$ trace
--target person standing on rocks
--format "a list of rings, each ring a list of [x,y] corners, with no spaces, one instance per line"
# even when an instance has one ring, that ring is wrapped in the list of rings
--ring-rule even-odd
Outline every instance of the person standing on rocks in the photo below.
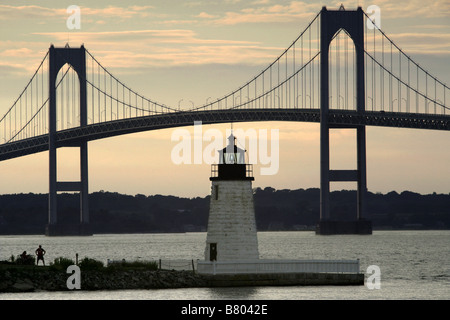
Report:
[[[42,260],[43,262],[44,267],[45,265],[44,256],[46,252],[42,247],[40,244],[39,246],[36,250],[35,252],[37,256],[37,260],[36,264],[38,265],[39,264],[39,260]]]

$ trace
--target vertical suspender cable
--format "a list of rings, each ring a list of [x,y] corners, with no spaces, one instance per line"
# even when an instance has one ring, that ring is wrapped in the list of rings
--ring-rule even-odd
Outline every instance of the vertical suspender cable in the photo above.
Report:
[[[75,77],[77,76],[76,72],[73,72],[72,75],[72,98],[72,114],[71,123],[73,127],[77,126],[75,122],[76,120],[76,103],[77,98],[75,98],[79,96],[80,91],[76,92]],[[79,108],[81,112],[81,110],[79,107],[78,110]]]
[[[91,67],[92,67],[91,71],[92,83],[91,87],[92,97],[92,107],[91,105],[92,111],[92,115],[91,124],[94,124],[95,122],[94,118],[95,112],[95,95],[94,91],[95,75],[94,59],[92,59]]]
[[[33,114],[33,82],[31,82],[30,85],[30,119],[32,118]],[[26,119],[26,123],[28,120],[29,119]],[[19,128],[22,129],[22,128],[23,127]],[[29,127],[28,130],[30,130]]]
[[[340,65],[341,59],[341,54],[340,56],[341,47],[340,47],[342,35],[342,30],[341,30],[336,37],[336,45],[337,43],[336,49],[337,47],[336,54],[336,75],[337,83],[336,94],[336,98],[337,108],[340,109],[341,92],[341,88],[340,84],[341,76],[340,69],[341,71],[341,63]]]
[[[39,90],[38,86],[39,82],[39,74],[37,71],[36,76],[35,82],[36,84],[36,88],[35,93],[36,91],[36,112],[38,112],[40,108],[39,107]],[[38,118],[38,114],[34,119],[32,124],[31,127],[32,132],[31,133],[32,136],[35,136],[35,124]]]
[[[364,67],[365,73],[365,106],[367,110],[368,102],[368,80],[367,58],[367,52],[364,56],[364,60],[365,68]],[[368,52],[368,32],[367,27],[366,25],[365,36],[365,46],[367,49]]]
[[[272,78],[272,66],[270,66],[270,97],[272,97],[273,93]],[[270,107],[273,108],[274,106],[274,104],[272,104],[272,99],[270,99],[271,103],[270,101]]]
[[[416,85],[416,113],[419,113],[419,92],[418,94],[419,90],[419,68],[416,64],[416,78],[417,76]]]
[[[110,98],[109,96],[110,102],[110,119],[113,120],[112,114],[114,113],[112,112],[113,106],[113,101],[112,97],[113,97],[112,81],[112,77],[110,75],[109,79],[110,77]]]
[[[106,98],[107,98],[106,94],[107,90],[106,85],[107,85],[106,76],[106,71],[102,68],[103,69],[104,77],[103,76],[104,80],[104,88],[102,93],[104,101],[104,107],[105,119],[104,121],[106,122],[107,115],[106,108],[107,110],[106,104],[107,106]]]
[[[398,96],[399,94],[398,103],[398,112],[401,112],[402,110],[402,71],[402,54],[399,50],[399,68],[398,87]]]
[[[20,110],[19,109],[20,118],[20,126],[22,129],[22,106],[21,102],[22,98],[20,96],[20,100],[19,98],[20,102],[19,104]],[[17,105],[16,103],[15,109],[17,109]],[[26,120],[25,118],[25,122],[26,124]]]
[[[278,108],[280,108],[280,99],[279,101],[280,97],[280,74],[279,59],[277,60],[277,64],[278,80]]]
[[[285,97],[285,104],[284,102],[285,107],[286,107],[290,106],[287,104],[291,101],[288,101],[288,85],[287,81],[288,75],[288,68],[287,64],[288,60],[288,51],[286,51],[285,56],[285,82],[284,80],[285,88],[285,92],[286,90]]]
[[[311,92],[311,97],[312,101],[311,104],[311,108],[314,108],[315,104],[314,97],[315,99],[315,94],[316,90],[314,90],[315,84],[314,78],[315,70],[315,60],[310,62],[312,63],[312,66],[311,84],[312,85]]]
[[[303,52],[303,35],[301,38],[301,87],[302,95],[301,93],[302,104],[302,108],[306,107],[305,106],[304,101],[305,92],[304,94],[304,70],[303,65],[304,67]]]
[[[380,85],[381,89],[380,92],[381,110],[385,111],[384,110],[384,70],[385,66],[384,61],[384,37],[385,36],[381,35],[382,42],[381,47],[382,45],[382,66],[384,66],[380,68]]]
[[[294,108],[298,107],[297,105],[297,101],[296,96],[297,98],[296,84],[297,76],[296,78],[295,72],[296,65],[295,64],[295,43],[297,42],[294,42],[293,45],[293,75],[295,75],[293,78],[293,90],[294,104],[293,102]]]
[[[428,114],[428,103],[427,99],[428,95],[428,74],[426,71],[425,76],[426,90],[426,94],[424,99],[425,103],[425,113]]]
[[[388,111],[392,112],[393,110],[393,100],[392,85],[392,81],[393,63],[393,57],[392,46],[392,42],[390,43],[391,53],[391,60],[390,67],[389,84],[389,95],[390,95],[389,100],[390,110]]]
[[[101,122],[101,118],[100,103],[100,88],[101,90],[100,83],[100,66],[101,65],[97,64],[97,69],[98,87],[97,92],[98,110],[98,122]]]
[[[348,37],[349,36],[345,37],[345,46],[344,51],[345,49],[345,99],[344,104],[345,102],[344,109],[347,110],[348,108],[348,104],[349,106],[348,99]]]
[[[320,53],[318,56],[318,68],[317,85],[318,91],[317,89],[318,99],[318,106],[320,106],[321,97],[320,90]],[[320,51],[320,37],[321,31],[320,26],[320,22],[317,22],[317,46],[318,54]],[[319,18],[320,20],[320,17]]]
[[[436,115],[436,107],[437,91],[436,92],[437,88],[436,78],[434,78],[435,82],[434,85],[435,89],[434,104],[434,112]]]
[[[311,27],[307,27],[309,28],[309,61],[310,77],[309,75],[310,81],[309,91],[310,95],[310,108],[312,107],[311,103],[312,103],[311,99],[312,99],[311,97],[313,93],[312,92],[312,73],[311,52]]]
[[[410,106],[410,101],[409,103],[410,99],[410,60],[408,56],[408,80],[407,97],[407,108],[406,112],[409,112]]]
[[[127,88],[128,94],[128,106],[127,106],[129,110],[129,118],[133,117],[132,116],[132,110],[130,106],[131,106],[131,90]]]
[[[375,103],[375,99],[376,93],[375,95],[376,86],[375,88],[376,82],[376,77],[375,60],[376,56],[375,41],[375,24],[373,24],[373,50],[372,69],[372,111],[374,111]]]

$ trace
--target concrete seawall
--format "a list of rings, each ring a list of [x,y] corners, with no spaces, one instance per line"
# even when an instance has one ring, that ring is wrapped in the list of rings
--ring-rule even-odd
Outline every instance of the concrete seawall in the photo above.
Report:
[[[221,287],[254,286],[287,286],[330,285],[364,285],[364,274],[327,273],[267,273],[263,274],[236,274],[204,275],[204,277],[208,279],[209,286],[214,287]]]
[[[155,271],[138,269],[132,270],[109,270],[105,267],[105,270],[81,270],[81,290],[115,290],[138,289],[155,289],[201,287],[231,287],[254,286],[292,286],[297,285],[301,286],[314,285],[364,285],[364,274],[324,273],[277,273],[255,274],[232,274],[210,275],[200,274],[188,271],[159,270]],[[31,267],[0,268],[0,292],[62,291],[68,291],[66,282],[70,275],[61,270],[54,270],[44,267]]]

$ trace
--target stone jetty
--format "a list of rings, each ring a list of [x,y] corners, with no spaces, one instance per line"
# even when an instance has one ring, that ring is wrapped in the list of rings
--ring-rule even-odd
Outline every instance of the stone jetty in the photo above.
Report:
[[[81,271],[81,290],[111,290],[134,289],[151,289],[172,288],[195,287],[207,286],[207,282],[205,278],[190,271],[156,270],[108,270],[95,270]],[[49,268],[41,267],[26,267],[16,268],[4,268],[0,269],[0,292],[21,292],[44,291],[64,291],[69,290],[67,287],[67,279],[71,276],[63,270],[53,270]]]
[[[81,270],[81,290],[111,290],[156,289],[199,287],[228,287],[251,286],[263,286],[318,285],[364,285],[364,274],[322,273],[261,274],[219,275],[211,275],[201,274],[191,271],[159,270],[132,269],[128,270],[111,270],[105,267],[104,270]],[[67,291],[67,281],[70,276],[65,270],[56,270],[48,267],[28,266],[19,267],[15,266],[8,267],[2,266],[0,270],[0,292],[22,292],[45,291]]]

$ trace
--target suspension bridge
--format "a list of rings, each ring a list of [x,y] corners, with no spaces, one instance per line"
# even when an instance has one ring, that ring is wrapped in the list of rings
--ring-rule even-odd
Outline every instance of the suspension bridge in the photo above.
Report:
[[[45,151],[49,151],[49,212],[46,235],[75,234],[89,234],[88,175],[88,141],[143,131],[193,125],[196,120],[206,124],[260,121],[296,121],[320,123],[320,220],[318,224],[318,234],[345,233],[371,233],[370,221],[365,220],[366,168],[366,126],[373,126],[444,130],[450,130],[449,87],[417,63],[372,22],[362,9],[346,10],[342,7],[338,10],[329,10],[324,6],[295,40],[273,62],[247,82],[228,94],[206,104],[182,110],[154,101],[135,91],[117,78],[83,46],[76,48],[51,46],[22,92],[0,120],[0,161]],[[357,130],[357,168],[353,170],[330,170],[329,131],[336,128]],[[330,184],[334,181],[357,181],[357,216],[354,221],[346,223],[331,220],[329,202]],[[58,181],[56,150],[62,147],[80,147],[80,181]],[[72,226],[61,225],[57,219],[57,193],[63,191],[80,192],[80,224]]]

